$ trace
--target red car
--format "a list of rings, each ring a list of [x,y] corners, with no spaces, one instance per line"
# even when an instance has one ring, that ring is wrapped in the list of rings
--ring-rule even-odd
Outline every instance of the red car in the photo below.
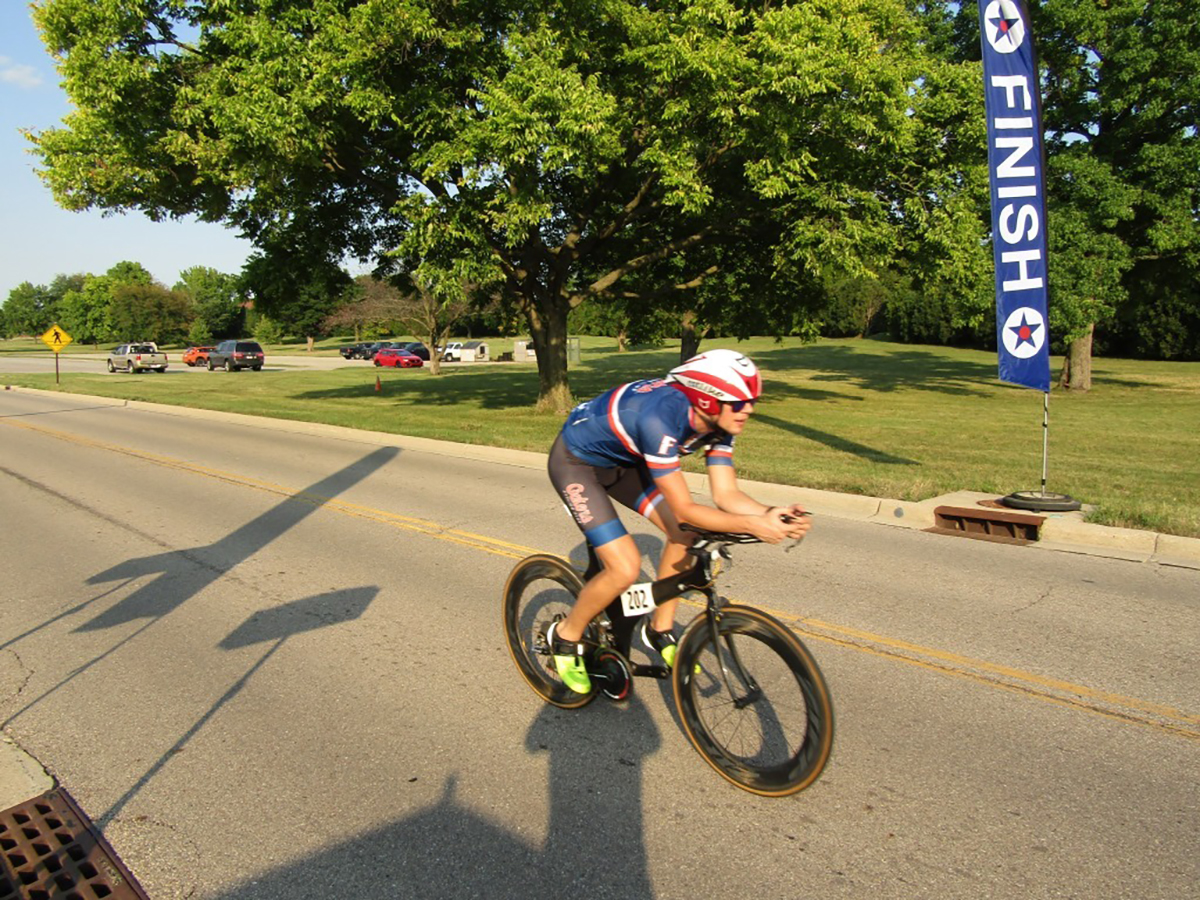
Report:
[[[202,365],[207,363],[209,352],[215,348],[208,346],[193,346],[184,351],[182,357],[182,361],[187,365],[193,367],[197,365]]]
[[[384,348],[377,351],[374,356],[374,365],[406,368],[423,366],[423,359],[406,350],[397,348]]]

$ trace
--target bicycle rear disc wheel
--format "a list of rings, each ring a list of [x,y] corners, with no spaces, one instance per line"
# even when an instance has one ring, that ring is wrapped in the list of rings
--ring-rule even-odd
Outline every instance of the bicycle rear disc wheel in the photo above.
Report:
[[[565,560],[549,555],[535,555],[522,560],[510,574],[503,593],[503,625],[508,647],[519,671],[531,688],[547,702],[563,708],[578,708],[592,701],[596,695],[595,690],[587,694],[579,694],[564,685],[558,675],[546,641],[546,631],[555,619],[566,617],[584,585],[580,576]]]
[[[808,787],[819,776],[831,754],[834,722],[830,693],[816,662],[793,632],[768,615],[750,607],[726,606],[720,613],[716,643],[706,614],[696,618],[681,638],[674,667],[673,690],[686,734],[703,758],[722,776],[740,788],[764,796],[787,796]]]

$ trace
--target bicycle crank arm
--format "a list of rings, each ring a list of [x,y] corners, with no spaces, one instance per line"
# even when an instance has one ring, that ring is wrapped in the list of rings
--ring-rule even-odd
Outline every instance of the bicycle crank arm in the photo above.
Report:
[[[651,677],[665,680],[671,677],[670,669],[664,666],[658,665],[653,665],[633,664],[632,669],[634,676],[643,677]]]

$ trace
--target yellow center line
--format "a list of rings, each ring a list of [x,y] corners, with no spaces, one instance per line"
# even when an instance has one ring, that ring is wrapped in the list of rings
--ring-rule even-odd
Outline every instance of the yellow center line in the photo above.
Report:
[[[1200,741],[1200,717],[1165,705],[1134,698],[958,654],[754,604],[799,633],[816,640],[954,676],[1070,708]],[[515,560],[543,551],[479,534],[446,527],[434,521],[405,516],[240,475],[170,457],[79,436],[27,422],[6,419],[0,423],[88,447],[118,453],[160,466],[305,502],[329,510]],[[702,608],[701,604],[684,600],[691,606]]]
[[[35,432],[82,446],[117,453],[167,468],[217,480],[237,486],[246,487],[336,511],[351,516],[367,519],[506,557],[519,560],[538,551],[531,548],[461,530],[446,527],[436,522],[397,514],[285,486],[142,450],[88,438],[30,423],[11,420],[0,420],[0,424]]]

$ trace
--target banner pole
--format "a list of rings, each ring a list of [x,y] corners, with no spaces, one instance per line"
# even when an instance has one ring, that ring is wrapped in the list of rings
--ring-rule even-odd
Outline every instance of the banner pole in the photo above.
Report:
[[[1043,497],[1047,496],[1048,445],[1049,408],[1049,393],[1048,391],[1044,393],[1043,439],[1043,456],[1041,486],[1041,492]]]

